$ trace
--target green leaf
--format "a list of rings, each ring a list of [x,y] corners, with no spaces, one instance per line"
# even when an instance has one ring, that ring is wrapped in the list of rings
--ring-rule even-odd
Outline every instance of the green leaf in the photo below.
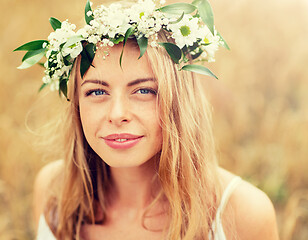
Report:
[[[37,64],[42,67],[45,68],[45,67],[44,63],[40,62],[37,63]]]
[[[172,4],[162,7],[156,10],[163,12],[171,14],[182,14],[184,12],[185,14],[189,14],[196,10],[196,6],[192,5],[193,4],[183,3],[176,3]]]
[[[81,55],[80,70],[81,78],[83,78],[86,72],[89,68],[91,64],[84,50],[83,52],[82,50]]]
[[[42,53],[40,52],[44,52],[47,50],[43,48],[40,49],[32,51],[28,51],[24,56],[22,60],[22,62],[23,62],[29,58],[30,58],[36,55]]]
[[[39,89],[39,92],[43,90],[48,84],[47,83],[43,83]]]
[[[137,42],[140,50],[140,56],[137,58],[139,59],[143,56],[146,51],[148,44],[148,38],[147,38],[144,36],[137,38]]]
[[[115,44],[119,44],[119,43],[124,41],[124,36],[120,35],[122,36],[117,37],[119,38],[110,39],[110,41],[111,41]]]
[[[96,49],[96,45],[92,43],[90,43],[86,45],[85,48],[86,53],[89,60],[91,64],[91,66],[95,67],[92,64],[93,60],[95,56]]]
[[[231,50],[230,49],[227,43],[219,32],[217,34],[221,39],[223,43],[223,47],[227,49],[227,50]]]
[[[200,15],[200,16],[203,21],[207,26],[214,36],[214,22],[213,11],[211,6],[208,0],[194,0],[192,4],[196,6]]]
[[[123,45],[123,47],[124,47],[128,39],[133,33],[135,29],[135,27],[131,27],[128,29],[127,30],[125,34]]]
[[[70,62],[71,58],[70,55],[66,55],[68,56],[63,57],[63,61],[65,65],[65,66],[69,66],[72,65],[71,60]]]
[[[161,43],[157,43],[164,47],[171,58],[174,62],[178,64],[180,59],[182,58],[182,52],[180,48],[176,45],[172,43],[166,42],[159,42]]]
[[[46,40],[37,40],[29,42],[25,44],[24,44],[21,46],[15,49],[14,51],[32,51],[37,50],[42,48],[43,43],[48,43],[48,41]]]
[[[198,46],[199,48],[199,46],[198,42],[194,42],[194,44],[193,45],[188,47],[189,48],[189,52],[194,51]]]
[[[49,21],[51,25],[55,32],[55,30],[61,28],[62,24],[59,20],[53,17],[52,16],[49,20]]]
[[[87,2],[85,8],[85,20],[88,25],[90,25],[90,22],[94,19],[92,15],[88,16],[87,14],[90,10],[92,13],[91,5],[89,0],[87,0]]]
[[[80,71],[80,72],[82,79],[89,68],[90,66],[95,67],[92,64],[95,54],[95,48],[94,44],[88,44],[83,50],[81,53]]]
[[[25,69],[30,67],[39,62],[45,54],[45,51],[38,51],[36,54],[29,57],[26,57],[26,58],[18,68],[19,69]],[[30,56],[30,53],[29,54]]]
[[[59,93],[61,96],[61,91],[66,98],[67,98],[67,79],[64,79],[60,81],[59,88]]]
[[[181,68],[181,70],[184,70],[193,72],[204,75],[210,76],[215,78],[218,79],[217,76],[216,76],[207,68],[203,66],[199,65],[198,65],[188,64],[190,65],[186,65]]]
[[[124,38],[122,51],[120,57],[119,64],[120,62],[120,66],[122,69],[122,60],[124,48],[126,43],[128,39],[133,33],[135,29],[134,27],[130,27],[129,30],[128,28],[125,34],[125,37]]]
[[[184,12],[183,12],[180,17],[176,20],[175,21],[171,21],[168,23],[173,24],[174,24],[178,23],[182,20],[184,16]]]
[[[62,47],[64,49],[69,47],[77,43],[78,42],[80,42],[85,39],[80,35],[77,35],[75,36],[70,37]]]

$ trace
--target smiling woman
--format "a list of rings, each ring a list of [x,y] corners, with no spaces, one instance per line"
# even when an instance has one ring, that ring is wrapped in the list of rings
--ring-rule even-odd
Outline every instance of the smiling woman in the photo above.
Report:
[[[49,41],[36,41],[22,46],[17,50],[28,50],[22,66],[30,65],[37,60],[37,51],[46,53],[45,74],[42,87],[50,85],[52,89],[57,89],[69,99],[59,135],[63,136],[63,160],[46,165],[38,175],[35,186],[35,214],[38,226],[38,240],[57,239],[61,240],[72,239],[136,239],[197,240],[254,239],[278,240],[274,208],[266,195],[240,178],[218,167],[217,163],[211,123],[211,108],[203,92],[200,81],[195,77],[195,72],[216,77],[213,73],[201,65],[193,65],[193,60],[199,58],[212,61],[218,46],[228,47],[213,25],[212,10],[207,0],[199,0],[189,4],[183,3],[157,8],[151,0],[146,0],[125,8],[118,4],[112,4],[108,8],[101,6],[93,12],[89,1],[86,6],[86,27],[74,33],[74,27],[66,21],[62,23],[52,17],[51,23],[55,30],[49,37]]]
[[[122,49],[121,45],[117,45],[108,50],[109,56],[104,59],[99,56],[108,49],[99,49],[93,62],[93,66],[89,69],[82,80],[77,70],[77,84],[79,86],[79,110],[84,134],[89,144],[92,148],[109,166],[116,167],[131,167],[140,165],[157,154],[160,151],[162,143],[162,133],[160,123],[158,107],[157,90],[158,86],[147,58],[145,57],[138,60],[139,52],[133,42],[128,42],[123,54],[122,71],[118,62]]]

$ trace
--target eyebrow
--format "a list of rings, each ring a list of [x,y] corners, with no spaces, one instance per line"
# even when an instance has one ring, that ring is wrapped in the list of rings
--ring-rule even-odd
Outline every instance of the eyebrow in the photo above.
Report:
[[[137,79],[132,81],[127,84],[128,87],[139,84],[145,82],[151,81],[155,82],[157,81],[153,78],[139,78],[141,79]],[[81,86],[82,86],[87,83],[92,83],[102,85],[107,87],[111,86],[105,81],[101,80],[94,80],[88,79],[90,80],[86,80],[82,82]]]

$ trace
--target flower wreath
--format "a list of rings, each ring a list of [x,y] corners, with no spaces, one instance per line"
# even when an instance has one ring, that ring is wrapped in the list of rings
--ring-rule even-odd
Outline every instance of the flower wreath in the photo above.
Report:
[[[30,67],[37,63],[41,64],[45,69],[45,74],[40,91],[46,86],[50,85],[51,90],[58,90],[60,95],[63,93],[67,98],[67,84],[74,62],[79,54],[81,57],[80,71],[82,78],[90,66],[91,66],[98,46],[108,46],[112,47],[115,44],[123,43],[123,48],[129,38],[135,38],[140,50],[140,54],[139,58],[141,58],[149,45],[152,47],[163,47],[175,63],[180,65],[179,70],[186,70],[210,76],[217,78],[209,69],[201,65],[187,64],[190,58],[194,61],[214,61],[214,55],[220,45],[228,49],[230,48],[222,37],[216,30],[214,26],[213,14],[211,6],[207,0],[194,0],[191,4],[185,3],[176,3],[164,6],[162,0],[158,9],[152,0],[141,0],[129,7],[124,7],[119,3],[114,3],[107,7],[100,5],[97,9],[91,10],[92,3],[87,0],[85,11],[85,20],[87,25],[75,32],[76,26],[68,22],[68,20],[61,22],[52,16],[49,20],[54,31],[48,36],[48,40],[38,40],[29,42],[15,49],[14,51],[27,51],[22,60],[22,64],[17,68],[22,69]],[[159,31],[165,31],[169,32],[169,36],[174,39],[175,44],[168,42],[157,42],[157,35]],[[44,64],[39,61],[45,56],[46,60]],[[123,50],[119,60],[120,66],[122,61]]]

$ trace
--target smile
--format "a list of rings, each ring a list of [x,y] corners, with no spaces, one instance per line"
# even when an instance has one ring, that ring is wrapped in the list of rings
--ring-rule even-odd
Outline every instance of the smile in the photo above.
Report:
[[[143,136],[134,135],[125,133],[123,134],[112,134],[102,138],[104,139],[104,140],[106,144],[110,147],[114,149],[127,149],[132,147],[139,143],[143,137]]]

